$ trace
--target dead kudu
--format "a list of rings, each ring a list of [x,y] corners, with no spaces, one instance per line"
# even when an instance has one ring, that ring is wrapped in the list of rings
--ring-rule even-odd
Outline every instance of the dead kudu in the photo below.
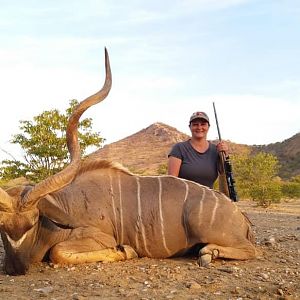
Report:
[[[106,98],[111,88],[111,73],[108,55],[105,49],[105,58],[106,76],[103,88],[97,93],[89,97],[77,106],[70,118],[67,129],[67,142],[72,162],[63,170],[32,187],[28,186],[16,187],[6,190],[0,189],[0,221],[1,235],[5,249],[4,270],[7,274],[16,275],[25,274],[31,264],[48,258],[56,264],[76,264],[101,261],[116,261],[139,257],[165,258],[182,255],[193,246],[200,244],[204,245],[199,252],[199,265],[208,265],[213,259],[218,257],[243,260],[255,257],[255,251],[250,224],[234,203],[223,194],[195,183],[170,176],[135,176],[120,166],[100,159],[95,153],[83,160],[80,159],[80,149],[78,141],[78,123],[80,117],[86,109]]]

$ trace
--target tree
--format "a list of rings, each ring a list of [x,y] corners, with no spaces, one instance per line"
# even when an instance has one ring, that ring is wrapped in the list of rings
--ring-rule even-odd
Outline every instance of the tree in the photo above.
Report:
[[[254,156],[247,155],[233,156],[233,163],[235,178],[237,184],[237,188],[240,197],[247,198],[251,198],[256,201],[262,206],[269,206],[271,202],[279,202],[281,197],[281,185],[277,178],[279,166],[277,157],[271,154],[261,152]]]
[[[39,115],[34,117],[32,121],[20,121],[20,130],[23,132],[13,136],[11,143],[15,144],[19,144],[25,153],[23,162],[15,160],[4,160],[0,169],[1,178],[5,180],[10,180],[17,177],[24,176],[35,182],[39,181],[61,170],[68,163],[69,157],[66,142],[66,129],[69,118],[74,108],[78,104],[78,100],[70,100],[70,107],[66,109],[65,114],[61,114],[57,109],[45,111]],[[92,119],[86,118],[79,123],[79,139],[82,155],[85,155],[88,147],[95,146],[99,147],[103,143],[104,139],[100,137],[100,132],[92,133]]]

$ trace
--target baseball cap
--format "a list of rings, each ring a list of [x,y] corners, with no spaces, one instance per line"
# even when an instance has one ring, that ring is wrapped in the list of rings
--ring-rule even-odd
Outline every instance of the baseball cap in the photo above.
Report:
[[[209,120],[209,119],[206,113],[202,112],[195,112],[191,115],[190,120],[190,124],[193,120],[198,119],[203,119],[207,121],[209,123],[210,123]]]

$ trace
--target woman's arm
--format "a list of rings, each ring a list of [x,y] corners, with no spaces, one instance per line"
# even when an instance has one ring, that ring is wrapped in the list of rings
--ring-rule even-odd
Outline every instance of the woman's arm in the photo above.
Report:
[[[172,175],[178,177],[180,168],[182,161],[181,159],[171,156],[169,156],[168,161],[168,175]]]

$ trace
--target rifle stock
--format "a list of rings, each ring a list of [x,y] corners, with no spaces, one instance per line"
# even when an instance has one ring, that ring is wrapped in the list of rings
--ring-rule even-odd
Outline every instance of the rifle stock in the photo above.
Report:
[[[233,176],[232,167],[230,161],[230,157],[225,155],[225,152],[221,152],[220,154],[221,168],[219,178],[220,191],[221,191],[228,196],[231,200],[235,202],[239,200],[238,199],[235,187],[235,181]],[[214,102],[213,101],[213,106],[216,123],[218,133],[219,141],[222,141],[221,137],[218,121],[216,110]]]

